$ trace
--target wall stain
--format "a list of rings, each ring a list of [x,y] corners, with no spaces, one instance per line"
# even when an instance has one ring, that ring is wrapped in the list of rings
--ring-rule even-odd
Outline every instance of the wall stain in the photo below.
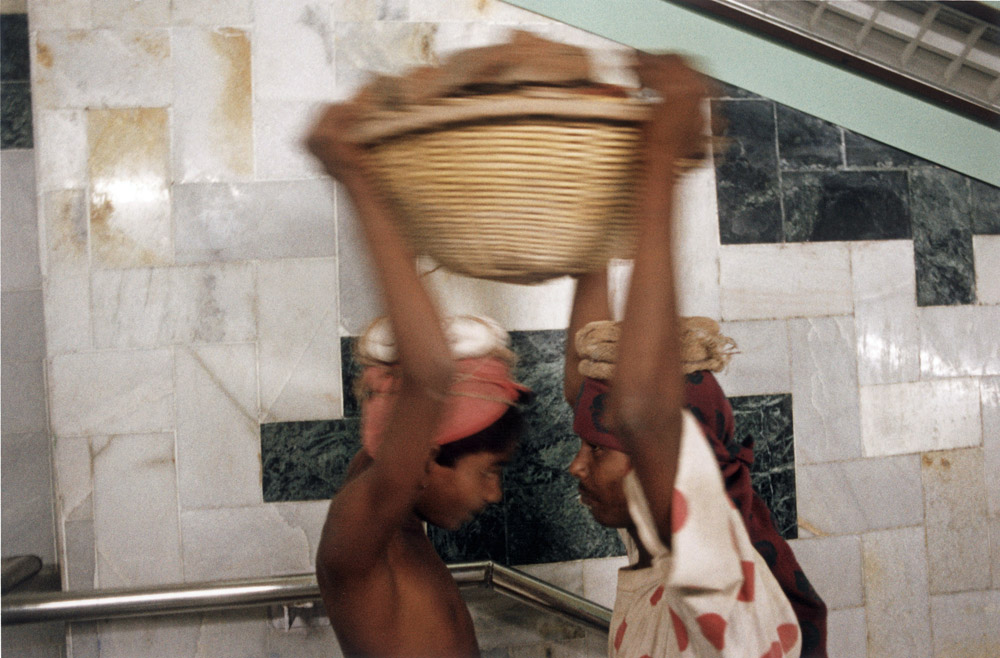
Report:
[[[132,42],[154,57],[161,59],[167,59],[170,55],[170,43],[168,39],[158,34],[154,36],[150,36],[145,34],[138,34],[132,38]]]
[[[250,42],[245,31],[232,28],[220,28],[211,33],[211,44],[217,55],[225,62],[224,83],[215,111],[219,124],[218,144],[221,151],[226,154],[227,165],[232,172],[248,176],[252,175],[253,161],[251,136],[252,132],[252,82]]]
[[[53,64],[53,56],[50,48],[44,43],[38,42],[36,46],[36,60],[39,65],[45,68],[51,68]]]

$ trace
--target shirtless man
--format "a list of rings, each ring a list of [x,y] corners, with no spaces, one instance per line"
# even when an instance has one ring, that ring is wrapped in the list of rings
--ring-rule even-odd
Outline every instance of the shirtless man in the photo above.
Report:
[[[501,500],[501,470],[512,454],[510,411],[525,389],[509,380],[507,368],[495,358],[455,360],[432,300],[420,282],[413,254],[395,228],[394,211],[373,185],[363,150],[341,138],[358,113],[356,105],[348,103],[329,107],[308,138],[308,147],[350,196],[362,226],[383,293],[394,340],[394,363],[374,366],[363,375],[373,395],[362,406],[364,450],[354,459],[347,483],[332,499],[317,555],[317,576],[327,613],[345,656],[464,657],[480,655],[471,618],[452,576],[426,536],[424,522],[454,531],[489,504]],[[457,386],[470,384],[490,389],[461,392]],[[453,447],[471,441],[475,444],[457,452]],[[493,401],[487,417],[483,417],[486,400]],[[482,420],[469,432],[467,420]]]

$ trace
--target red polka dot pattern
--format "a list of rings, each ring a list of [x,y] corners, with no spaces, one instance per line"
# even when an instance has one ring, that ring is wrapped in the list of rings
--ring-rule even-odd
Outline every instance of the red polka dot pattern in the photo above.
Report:
[[[650,598],[650,605],[655,606],[661,599],[663,595],[665,588],[661,584],[654,592]]]
[[[725,643],[725,634],[726,622],[724,618],[717,614],[713,613],[708,613],[698,616],[696,620],[701,629],[702,633],[711,644],[717,649],[721,651],[724,647]]]
[[[760,658],[782,658],[783,654],[781,646],[778,642],[773,642],[769,650],[764,653]]]
[[[738,594],[737,598],[739,601],[750,602],[754,600],[755,587],[754,574],[754,562],[750,561],[741,561],[741,565],[743,573],[743,584]]]
[[[682,493],[675,488],[672,495],[671,512],[671,533],[677,533],[682,527],[687,519],[688,511],[688,504],[686,499]]]
[[[683,652],[687,648],[689,641],[687,630],[679,616],[671,609],[668,608],[670,613],[678,644],[679,651]]]
[[[785,652],[789,651],[795,644],[798,638],[799,628],[794,624],[781,624],[777,629],[782,648]]]
[[[617,630],[614,642],[614,646],[617,651],[620,647],[625,634],[627,628],[627,624],[624,619]]]

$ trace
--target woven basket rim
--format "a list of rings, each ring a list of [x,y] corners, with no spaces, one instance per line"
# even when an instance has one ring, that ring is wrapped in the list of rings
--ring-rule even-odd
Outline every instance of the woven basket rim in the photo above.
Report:
[[[637,124],[647,120],[652,102],[640,98],[578,93],[553,88],[541,90],[529,89],[506,93],[436,99],[399,110],[380,110],[371,113],[351,131],[349,136],[352,141],[363,144],[374,144],[410,133],[437,129],[444,130],[454,124],[507,118],[544,117],[550,120],[591,120]]]

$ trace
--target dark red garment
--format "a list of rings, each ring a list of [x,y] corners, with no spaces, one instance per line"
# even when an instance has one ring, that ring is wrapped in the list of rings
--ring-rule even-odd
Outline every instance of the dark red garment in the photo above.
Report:
[[[812,587],[797,561],[789,545],[776,529],[767,506],[751,485],[750,468],[754,460],[752,439],[738,445],[734,439],[735,423],[731,406],[713,374],[708,371],[700,371],[686,375],[685,404],[699,422],[715,454],[722,472],[727,492],[742,516],[752,543],[765,560],[790,602],[798,619],[802,634],[802,658],[826,658],[826,625],[827,611],[825,604]]]

